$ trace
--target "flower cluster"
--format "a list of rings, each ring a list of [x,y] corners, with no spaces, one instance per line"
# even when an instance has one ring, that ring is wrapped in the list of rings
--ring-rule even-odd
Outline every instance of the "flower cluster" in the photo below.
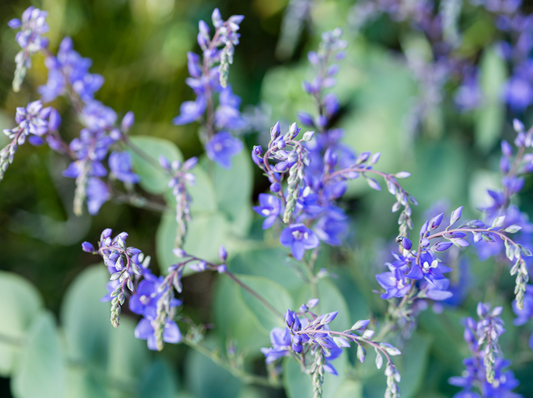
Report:
[[[363,363],[367,354],[362,344],[371,346],[376,352],[376,365],[379,370],[383,364],[383,355],[387,362],[385,373],[387,377],[387,390],[385,394],[385,398],[392,398],[399,397],[399,389],[397,384],[400,380],[400,375],[389,356],[399,355],[401,351],[387,343],[379,343],[372,341],[374,331],[367,329],[370,320],[357,321],[350,330],[339,332],[330,330],[329,324],[336,318],[338,312],[333,312],[320,315],[315,314],[310,310],[318,305],[319,299],[311,299],[296,312],[289,310],[285,313],[286,328],[273,328],[270,335],[272,347],[261,349],[266,358],[266,363],[272,363],[286,356],[293,356],[307,373],[313,376],[314,397],[321,397],[325,371],[334,375],[338,374],[332,362],[340,356],[343,348],[350,347],[350,343],[355,343],[358,348],[358,358]]]
[[[465,369],[463,376],[450,378],[449,383],[464,389],[453,397],[470,397],[474,398],[487,397],[519,397],[510,391],[519,385],[512,371],[503,371],[511,363],[497,356],[500,352],[498,344],[498,337],[504,332],[503,323],[500,317],[502,310],[501,306],[491,309],[489,304],[478,303],[477,312],[480,319],[477,323],[473,318],[465,318],[465,328],[464,337],[472,354],[470,358],[464,360]],[[475,392],[476,387],[482,395]]]
[[[24,144],[27,140],[34,145],[40,145],[44,142],[42,137],[46,136],[49,130],[57,130],[58,124],[60,120],[56,110],[49,107],[43,108],[42,102],[39,100],[28,104],[26,108],[21,107],[17,108],[16,119],[18,126],[13,129],[4,129],[3,132],[12,141],[0,151],[0,182],[9,166],[13,161],[19,145]]]
[[[411,124],[413,128],[425,121],[429,123],[431,118],[436,117],[439,105],[444,97],[445,85],[452,80],[460,82],[454,94],[455,103],[462,110],[466,111],[477,108],[485,103],[480,83],[479,67],[475,62],[477,57],[465,56],[458,48],[461,44],[462,33],[459,29],[462,7],[461,1],[453,0],[438,2],[428,1],[374,0],[358,2],[354,5],[349,16],[350,26],[358,32],[369,23],[385,15],[398,24],[408,22],[413,30],[423,33],[431,51],[427,56],[420,56],[417,51],[405,50],[406,61],[420,87],[418,99],[413,107]],[[494,41],[499,50],[499,55],[509,63],[512,74],[501,88],[503,100],[515,111],[522,111],[533,103],[533,80],[530,72],[533,32],[530,26],[531,15],[525,14],[520,8],[522,1],[477,0],[469,2],[475,6],[483,6],[488,12],[487,18],[492,19],[492,24],[497,29],[494,33]]]
[[[212,38],[207,23],[200,21],[199,26],[198,42],[203,52],[203,58],[192,52],[188,52],[188,67],[191,77],[185,81],[194,91],[197,97],[195,101],[188,101],[183,103],[180,108],[180,115],[173,119],[173,124],[182,125],[201,120],[203,127],[200,132],[200,137],[205,146],[208,157],[223,167],[229,169],[231,165],[231,158],[242,151],[243,147],[242,142],[231,135],[228,130],[238,130],[245,127],[246,122],[239,112],[240,98],[232,93],[231,86],[227,85],[229,66],[233,61],[234,46],[238,44],[240,36],[237,32],[244,17],[239,15],[230,17],[226,22],[222,20],[218,9],[215,9],[212,15],[212,21],[216,30]],[[219,103],[217,108],[214,107],[214,93],[219,93]]]
[[[501,141],[502,155],[500,162],[500,170],[503,176],[501,180],[503,191],[497,191],[488,190],[492,202],[491,205],[482,208],[485,214],[485,223],[490,224],[497,224],[502,228],[514,233],[518,232],[514,240],[518,246],[513,247],[508,241],[496,235],[490,240],[479,241],[476,245],[480,258],[484,259],[504,253],[511,260],[519,257],[512,252],[518,247],[522,253],[529,257],[533,248],[532,240],[533,234],[533,225],[529,221],[527,214],[520,211],[517,206],[511,204],[512,197],[521,191],[524,185],[524,176],[533,171],[533,154],[526,151],[533,146],[533,129],[526,131],[523,124],[515,119],[513,124],[517,135],[514,142],[517,149],[515,154],[512,147],[507,141]],[[517,273],[517,298],[521,297],[518,302],[522,303],[526,284],[528,280],[527,269],[531,263],[531,259],[520,258],[513,269],[513,273]]]
[[[73,90],[84,102],[89,102],[94,98],[94,94],[100,89],[104,82],[104,78],[98,74],[92,74],[88,72],[92,64],[92,59],[81,57],[79,53],[74,50],[71,37],[65,37],[60,44],[57,56],[48,53],[45,62],[48,69],[48,79],[46,84],[38,88],[38,91],[41,95],[44,101],[48,102],[65,93],[69,90]]]
[[[8,26],[13,29],[20,29],[16,36],[16,40],[22,49],[15,57],[16,66],[15,76],[13,82],[13,90],[18,93],[27,71],[31,66],[31,56],[42,49],[46,49],[48,45],[48,39],[41,36],[49,31],[49,27],[46,21],[48,13],[31,6],[22,13],[22,19],[13,19],[8,22]]]
[[[80,138],[76,138],[68,145],[74,154],[74,160],[62,174],[67,177],[76,179],[76,188],[74,202],[74,208],[75,214],[81,215],[83,204],[86,198],[90,214],[97,214],[102,204],[111,197],[109,187],[100,179],[109,173],[102,163],[107,157],[112,146],[119,142],[123,134],[128,128],[127,123],[133,123],[133,116],[130,112],[123,118],[123,133],[115,127],[116,113],[110,108],[96,101],[92,101],[83,108],[81,119],[86,127],[80,131]],[[131,155],[126,152],[115,151],[109,156],[108,163],[114,178],[128,184],[133,184],[139,182],[141,178],[132,172],[132,162]]]
[[[478,220],[471,220],[456,227],[453,227],[461,217],[462,206],[451,213],[449,226],[442,230],[443,212],[425,222],[421,228],[418,249],[414,250],[411,240],[405,237],[399,237],[400,248],[399,253],[393,253],[395,261],[386,264],[390,271],[376,275],[377,281],[385,291],[382,295],[382,299],[403,298],[398,305],[390,305],[389,314],[394,323],[412,324],[416,315],[416,309],[422,300],[428,299],[438,301],[449,300],[452,296],[450,281],[443,275],[453,270],[444,264],[441,255],[453,246],[461,248],[471,245],[466,239],[468,233],[472,234],[474,242],[495,242],[495,237],[502,239],[505,243],[509,260],[516,260],[511,270],[511,275],[517,274],[515,291],[517,308],[523,308],[528,277],[528,271],[523,256],[531,256],[531,252],[521,244],[515,242],[506,235],[517,232],[521,227],[515,225],[502,227],[506,217],[500,217],[495,220],[492,225],[486,225]]]
[[[181,275],[184,268],[177,265],[169,268],[169,274],[165,277],[153,275],[149,268],[151,260],[150,256],[145,256],[139,249],[132,247],[126,247],[127,233],[123,232],[111,239],[112,229],[107,229],[102,232],[97,251],[90,242],[83,242],[82,247],[85,252],[102,256],[111,276],[110,281],[107,285],[108,294],[102,298],[102,302],[111,301],[111,322],[115,327],[119,327],[119,318],[122,306],[128,298],[131,312],[144,316],[135,329],[135,337],[146,340],[151,350],[162,350],[163,342],[172,343],[178,343],[181,339],[181,332],[174,320],[175,314],[175,308],[181,305],[181,301],[175,298],[173,287],[181,294]]]
[[[114,110],[93,99],[95,94],[105,81],[101,75],[88,73],[92,60],[82,57],[73,48],[72,39],[63,38],[56,57],[46,49],[47,40],[39,36],[49,30],[46,21],[47,12],[30,7],[24,13],[21,20],[15,19],[9,22],[9,27],[22,29],[17,35],[17,39],[23,50],[17,57],[17,65],[21,59],[24,64],[17,68],[14,84],[19,86],[24,74],[30,63],[30,56],[41,50],[46,57],[45,64],[48,69],[48,79],[47,84],[38,88],[44,102],[48,102],[60,95],[68,95],[84,128],[80,131],[80,136],[68,144],[59,136],[58,129],[62,120],[56,110],[42,107],[41,101],[31,102],[26,109],[20,107],[17,112],[17,121],[19,125],[16,129],[3,131],[13,140],[0,154],[0,175],[3,176],[17,149],[17,145],[21,145],[30,133],[28,140],[34,145],[42,145],[45,139],[51,149],[69,156],[73,161],[63,173],[65,177],[76,178],[76,186],[74,202],[74,214],[82,215],[83,204],[87,202],[89,212],[94,215],[98,212],[103,203],[111,198],[110,186],[101,179],[108,175],[108,171],[103,164],[113,146],[119,148],[119,142],[124,140],[134,121],[133,112],[128,112],[123,119],[121,129],[114,125],[118,116]],[[109,157],[108,161],[111,172],[110,177],[130,185],[139,182],[140,178],[132,172],[132,161],[130,153],[115,150]]]
[[[173,191],[173,195],[176,201],[176,220],[178,225],[176,235],[175,248],[180,248],[183,246],[185,237],[187,232],[187,223],[190,222],[190,206],[191,198],[187,191],[187,185],[194,185],[195,181],[195,176],[189,171],[196,166],[198,159],[195,157],[191,158],[182,164],[178,161],[171,162],[161,154],[159,161],[161,166],[172,176],[168,185]]]
[[[340,107],[336,94],[331,93],[325,94],[325,90],[336,85],[335,75],[339,72],[339,65],[333,62],[342,60],[345,56],[346,41],[342,40],[342,30],[338,28],[324,33],[318,52],[311,51],[307,56],[317,72],[312,82],[304,81],[303,88],[312,97],[318,111],[316,116],[300,111],[298,117],[301,123],[312,127],[316,131],[308,131],[300,135],[301,129],[294,122],[285,134],[281,134],[279,121],[270,131],[270,141],[265,153],[260,145],[253,148],[252,159],[264,172],[271,182],[270,190],[278,196],[263,194],[259,197],[260,206],[254,207],[255,212],[266,218],[263,229],[270,228],[278,217],[288,226],[281,233],[280,242],[291,249],[292,254],[298,261],[303,258],[306,250],[318,247],[321,241],[334,246],[340,246],[348,231],[348,218],[342,208],[335,203],[342,197],[347,188],[346,180],[363,176],[372,189],[381,190],[380,184],[369,175],[375,174],[385,178],[388,189],[397,199],[392,211],[405,207],[399,218],[400,235],[407,236],[408,229],[412,228],[410,203],[417,203],[400,185],[396,179],[409,177],[409,173],[403,172],[391,175],[372,169],[380,157],[379,153],[362,152],[358,156],[348,147],[341,142],[343,130],[331,127]],[[281,189],[285,178],[287,182],[286,190]],[[269,164],[271,160],[277,163],[273,166]]]
[[[97,254],[103,257],[104,263],[107,267],[111,275],[108,290],[114,289],[108,295],[111,300],[111,322],[115,327],[119,327],[119,318],[122,306],[126,300],[127,296],[135,292],[139,279],[143,276],[144,270],[150,265],[150,256],[145,257],[141,250],[134,247],[126,247],[127,232],[123,232],[111,238],[112,230],[108,228],[102,232],[98,246],[98,251],[90,242],[85,242],[81,245],[84,251],[92,254]]]

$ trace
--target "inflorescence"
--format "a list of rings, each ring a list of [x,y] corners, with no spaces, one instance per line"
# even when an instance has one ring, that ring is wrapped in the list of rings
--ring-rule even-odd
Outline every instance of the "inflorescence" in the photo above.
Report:
[[[394,261],[386,264],[388,271],[375,276],[383,291],[380,297],[390,302],[387,320],[376,340],[369,320],[357,321],[350,330],[338,331],[329,329],[338,312],[317,315],[311,311],[320,301],[312,298],[297,311],[287,310],[284,316],[267,300],[229,271],[226,264],[228,255],[223,245],[219,250],[219,263],[209,262],[184,251],[183,246],[191,216],[189,187],[196,183],[192,170],[199,161],[195,156],[183,163],[160,156],[159,164],[168,177],[175,204],[177,231],[173,253],[180,260],[167,269],[166,276],[155,276],[150,269],[150,258],[137,248],[125,245],[129,234],[123,232],[112,238],[112,229],[102,231],[97,249],[89,241],[82,244],[83,251],[101,256],[109,272],[108,293],[101,301],[111,301],[111,324],[117,328],[123,306],[127,301],[131,311],[142,316],[135,330],[135,337],[146,340],[150,350],[162,350],[165,343],[179,343],[183,338],[176,321],[186,322],[194,339],[188,344],[196,346],[200,328],[179,314],[182,280],[185,270],[192,272],[214,271],[227,276],[261,302],[266,309],[285,322],[286,328],[274,328],[270,335],[272,347],[262,349],[268,365],[290,356],[299,362],[303,371],[312,376],[314,397],[322,397],[324,373],[338,374],[333,363],[351,343],[356,343],[358,359],[364,363],[367,346],[375,350],[378,370],[384,365],[387,378],[386,398],[399,398],[400,374],[390,358],[401,352],[381,339],[405,323],[414,324],[418,305],[427,301],[447,301],[453,296],[450,280],[443,275],[452,271],[445,254],[474,244],[481,259],[491,256],[505,257],[513,263],[509,273],[516,276],[514,310],[517,316],[514,324],[521,325],[533,318],[533,287],[528,284],[533,228],[526,215],[512,204],[512,199],[524,186],[524,175],[533,172],[533,128],[527,131],[521,122],[514,120],[516,153],[506,140],[501,143],[502,192],[488,191],[493,203],[483,209],[485,218],[458,224],[462,214],[462,206],[452,212],[448,226],[443,228],[444,212],[432,217],[420,229],[417,249],[408,236],[413,227],[411,206],[418,203],[398,182],[411,175],[406,171],[390,174],[375,169],[381,153],[356,153],[342,142],[343,130],[333,126],[339,115],[340,103],[335,94],[325,92],[335,86],[340,61],[345,58],[347,45],[339,28],[323,34],[319,50],[307,54],[316,74],[311,81],[303,81],[303,89],[315,103],[316,113],[298,112],[299,123],[313,130],[302,132],[295,122],[283,133],[279,122],[271,127],[268,147],[254,146],[251,158],[270,181],[270,194],[260,194],[255,212],[264,218],[263,229],[281,225],[280,244],[290,249],[291,256],[307,266],[313,294],[317,293],[316,281],[329,273],[325,269],[314,274],[314,265],[321,242],[331,246],[341,246],[349,233],[349,218],[340,202],[350,181],[362,177],[372,189],[380,191],[382,186],[374,177],[381,177],[395,200],[391,211],[399,212],[398,252],[393,253]],[[77,53],[70,38],[63,39],[55,56],[48,49],[46,12],[30,6],[20,19],[10,20],[9,27],[19,30],[16,39],[22,49],[17,55],[13,89],[18,92],[35,52],[43,52],[48,73],[47,83],[38,90],[42,98],[16,110],[16,128],[3,130],[11,142],[0,151],[0,181],[12,162],[19,146],[27,141],[34,145],[48,144],[53,150],[69,157],[72,161],[62,175],[76,180],[74,212],[80,216],[85,202],[91,215],[97,214],[102,204],[111,199],[126,196],[130,203],[135,203],[134,185],[141,181],[134,171],[132,153],[139,151],[127,136],[134,123],[133,112],[126,113],[118,126],[116,111],[93,99],[105,80],[102,76],[90,73],[91,60]],[[247,123],[239,110],[241,101],[228,84],[229,65],[233,62],[234,48],[239,42],[239,26],[245,17],[238,15],[222,20],[219,9],[212,13],[213,36],[206,22],[200,20],[198,42],[203,56],[188,52],[189,85],[196,94],[196,100],[184,102],[173,124],[182,125],[197,121],[201,124],[199,134],[208,158],[224,168],[231,168],[232,158],[243,150],[244,144],[229,132],[242,130]],[[450,379],[450,383],[464,388],[457,396],[479,397],[475,389],[485,396],[499,396],[509,392],[518,384],[511,371],[502,371],[510,364],[501,357],[498,339],[503,332],[502,308],[479,303],[477,310],[480,321],[465,320],[465,339],[473,356],[464,361],[466,368],[463,376]],[[63,94],[69,99],[83,128],[79,137],[67,143],[60,136],[61,117],[55,109],[42,105]],[[460,38],[452,23],[458,11],[449,4],[440,9],[447,19],[443,26],[450,51]],[[416,8],[408,10],[416,24],[428,33],[431,9]],[[369,7],[366,18],[385,11],[397,19],[406,18],[401,8],[379,3],[377,8]],[[124,183],[127,193],[117,192],[116,181]],[[498,29],[506,31],[506,19],[500,19]],[[508,102],[516,108],[516,98],[508,97]],[[443,69],[451,70],[454,63],[447,63]],[[465,82],[474,75],[465,72]],[[236,358],[234,348],[227,354]],[[431,65],[433,74],[440,65]]]

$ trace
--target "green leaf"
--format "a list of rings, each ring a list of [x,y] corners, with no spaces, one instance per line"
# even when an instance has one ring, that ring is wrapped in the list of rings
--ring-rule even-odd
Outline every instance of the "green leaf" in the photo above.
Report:
[[[107,363],[107,377],[120,380],[125,384],[137,383],[140,377],[149,363],[148,352],[146,345],[146,341],[135,338],[134,333],[136,324],[133,320],[126,316],[121,316],[119,328],[112,328],[109,336],[110,340],[109,345],[109,355]]]
[[[110,303],[101,303],[99,299],[106,294],[106,284],[109,280],[109,275],[105,266],[97,265],[86,269],[75,279],[66,292],[61,309],[61,319],[64,331],[69,357],[84,364],[91,363],[101,368],[105,368],[107,361],[109,346],[109,334],[112,328],[110,321]]]
[[[393,359],[395,363],[400,361],[403,366],[399,367],[402,378],[400,384],[401,394],[402,398],[411,398],[415,396],[422,386],[427,371],[429,359],[429,350],[432,339],[426,335],[415,333],[402,350],[402,355]]]
[[[229,231],[230,227],[224,216],[219,213],[200,213],[193,216],[192,220],[188,226],[188,231],[184,248],[186,252],[193,254],[209,261],[218,261],[218,252],[220,245],[225,244],[227,248],[231,245],[229,237]],[[156,250],[160,269],[164,272],[172,265],[176,263],[177,259],[171,250],[174,248],[177,226],[174,213],[168,212],[163,215],[157,231],[156,238]]]
[[[215,212],[217,209],[217,203],[215,189],[211,180],[205,171],[201,167],[197,166],[191,171],[195,176],[195,184],[192,186],[187,185],[187,189],[192,199],[190,207],[194,217],[198,212]],[[172,201],[174,204],[175,200],[172,196]]]
[[[20,360],[15,369],[11,385],[13,395],[19,398],[56,398],[62,396],[65,386],[65,367],[63,354],[61,350],[60,344],[53,315],[46,311],[42,311],[35,319],[29,331],[25,345],[22,350]]]
[[[164,362],[160,360],[155,360],[145,373],[140,382],[140,386],[137,392],[137,397],[142,398],[148,397],[153,398],[176,398],[177,387],[175,382],[176,376],[170,367]]]
[[[261,276],[271,280],[281,285],[288,290],[295,299],[305,285],[303,281],[291,267],[300,265],[293,259],[288,257],[288,251],[284,248],[268,248],[263,249],[244,251],[230,257],[228,264],[229,269],[234,273]]]
[[[155,194],[160,194],[166,191],[168,187],[169,176],[164,169],[158,166],[160,155],[163,155],[171,162],[175,160],[183,160],[182,155],[177,146],[170,141],[160,138],[148,136],[131,136],[130,139],[135,149],[130,150],[133,162],[133,171],[141,177],[140,186],[148,192]],[[141,150],[146,156],[140,156]]]
[[[333,398],[362,398],[363,394],[362,385],[358,382],[351,380],[345,380],[343,384],[339,388],[335,394]]]
[[[66,375],[66,389],[63,398],[70,398],[74,397],[79,398],[106,398],[111,397],[105,382],[102,376],[98,377],[95,372],[84,366],[69,366]],[[116,382],[113,383],[117,390],[120,388]],[[130,397],[132,390],[131,389],[127,389]]]
[[[251,356],[264,358],[260,351],[260,347],[267,347],[270,343],[269,337],[252,317],[243,315],[248,313],[248,309],[242,299],[239,287],[231,280],[227,276],[219,275],[214,291],[213,304],[213,312],[214,322],[216,326],[215,330],[220,348],[225,349],[227,341],[233,341],[238,342],[238,349],[245,349],[249,352]]]
[[[195,398],[235,398],[240,390],[242,383],[226,370],[218,366],[205,356],[197,351],[193,350],[189,350],[187,356],[185,369],[188,382],[189,382],[188,389],[191,390]]]
[[[246,236],[250,227],[252,216],[251,201],[253,177],[252,172],[252,163],[249,155],[246,151],[242,151],[232,159],[232,168],[228,170],[220,167],[216,163],[213,167],[213,183],[219,209],[227,216],[229,221],[233,226],[233,232],[240,236]]]
[[[16,357],[20,350],[20,345],[16,343],[21,343],[29,327],[43,306],[42,300],[38,291],[27,281],[23,278],[13,273],[0,271],[0,316],[0,334],[9,340],[9,343],[4,339],[0,339],[0,376],[4,377],[8,377],[12,372]]]
[[[293,304],[291,296],[284,287],[266,278],[248,275],[236,275],[237,278],[261,296],[276,309],[280,314],[284,314],[289,309],[293,309]],[[283,319],[271,312],[260,300],[244,289],[240,288],[241,296],[245,305],[249,310],[249,315],[258,322],[267,334],[275,327],[284,327]]]
[[[503,125],[505,117],[505,105],[501,99],[501,90],[507,78],[507,69],[505,61],[498,54],[495,46],[485,48],[482,56],[481,63],[480,84],[483,95],[484,102],[476,114],[476,126],[475,131],[476,145],[487,152],[495,143],[500,135]]]

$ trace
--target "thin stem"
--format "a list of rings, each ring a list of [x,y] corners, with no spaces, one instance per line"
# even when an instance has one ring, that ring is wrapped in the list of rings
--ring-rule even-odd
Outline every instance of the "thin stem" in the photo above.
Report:
[[[266,307],[274,314],[282,320],[284,321],[284,315],[282,314],[275,308],[264,298],[251,288],[241,281],[232,273],[228,270],[226,270],[225,274],[227,275],[236,283],[255,297]]]
[[[304,261],[303,260],[304,267],[306,271],[309,281],[313,298],[319,298],[318,293],[317,282],[316,278],[314,274],[314,266],[317,258],[318,248],[315,248],[311,253],[311,257],[309,261],[310,262]]]
[[[152,201],[148,199],[143,196],[136,194],[125,194],[117,190],[114,190],[113,195],[114,200],[120,203],[126,203],[136,207],[151,210],[160,213],[164,213],[170,210],[166,205],[156,202]]]
[[[281,384],[280,383],[265,377],[252,374],[233,366],[218,355],[210,350],[206,347],[193,341],[190,337],[185,337],[183,342],[190,347],[196,350],[210,359],[216,364],[230,372],[234,376],[246,384],[254,384],[259,386],[281,388]]]
[[[279,318],[284,321],[285,319],[284,315],[282,314],[275,308],[263,297],[258,293],[236,277],[236,276],[227,269],[226,269],[224,273],[226,275],[236,283],[255,297],[268,309]],[[186,261],[196,260],[199,261],[204,261],[212,270],[216,270],[219,268],[216,264],[206,261],[194,256],[188,256],[192,259]]]
[[[122,134],[123,140],[130,149],[134,152],[140,157],[149,163],[153,166],[164,171],[165,171],[160,165],[158,160],[154,158],[145,152],[140,148],[132,142],[128,135]]]

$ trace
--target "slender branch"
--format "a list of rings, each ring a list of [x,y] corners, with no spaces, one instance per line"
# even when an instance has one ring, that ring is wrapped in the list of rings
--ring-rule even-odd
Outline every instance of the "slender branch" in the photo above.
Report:
[[[246,384],[254,384],[259,386],[281,388],[281,384],[278,382],[265,377],[252,374],[247,372],[232,365],[226,361],[220,356],[213,352],[203,345],[197,343],[187,336],[183,339],[183,343],[196,350],[210,359],[216,364],[230,372],[234,376]]]
[[[241,281],[232,273],[228,270],[226,270],[225,274],[227,275],[236,283],[255,297],[266,307],[274,314],[282,320],[284,321],[284,315],[282,314],[275,308],[264,298],[251,288]]]

